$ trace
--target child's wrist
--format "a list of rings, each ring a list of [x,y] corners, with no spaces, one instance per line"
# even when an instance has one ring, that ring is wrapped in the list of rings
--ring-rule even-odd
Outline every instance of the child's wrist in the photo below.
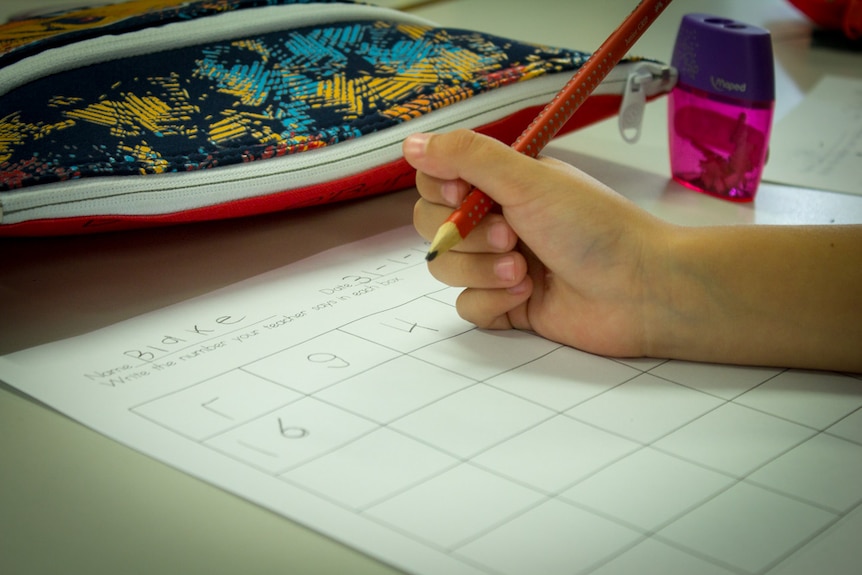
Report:
[[[690,263],[697,260],[695,239],[688,228],[667,224],[660,227],[658,233],[652,232],[644,266],[644,347],[646,356],[659,358],[678,357],[685,355],[693,346],[693,339],[698,337],[702,327],[703,296],[699,282],[693,279],[696,274]]]

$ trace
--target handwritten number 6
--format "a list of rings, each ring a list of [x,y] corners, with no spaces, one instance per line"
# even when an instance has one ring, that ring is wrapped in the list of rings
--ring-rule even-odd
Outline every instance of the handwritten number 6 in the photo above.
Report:
[[[300,427],[286,425],[280,417],[278,419],[279,431],[282,436],[288,439],[301,439],[309,435],[309,431],[307,429]]]

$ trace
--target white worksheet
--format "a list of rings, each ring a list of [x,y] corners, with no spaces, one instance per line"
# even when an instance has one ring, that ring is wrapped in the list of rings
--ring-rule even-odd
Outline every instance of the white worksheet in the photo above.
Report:
[[[579,352],[522,331],[480,331],[458,317],[453,304],[457,293],[430,277],[424,262],[426,245],[407,227],[337,249],[198,298],[85,335],[0,357],[1,380],[116,440],[413,574],[763,574],[858,573],[862,558],[862,380],[859,376],[777,369],[710,365],[648,359],[616,360]]]
[[[764,169],[763,181],[862,195],[862,103],[862,80],[850,77],[824,76],[805,97],[803,101],[774,126],[770,142],[768,161]]]

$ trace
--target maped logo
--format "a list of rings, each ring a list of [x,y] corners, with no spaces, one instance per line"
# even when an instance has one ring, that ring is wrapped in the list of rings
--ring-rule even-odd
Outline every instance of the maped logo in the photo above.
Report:
[[[710,76],[710,81],[712,86],[716,91],[729,92],[738,92],[742,93],[746,91],[747,87],[747,83],[733,83],[719,77]]]

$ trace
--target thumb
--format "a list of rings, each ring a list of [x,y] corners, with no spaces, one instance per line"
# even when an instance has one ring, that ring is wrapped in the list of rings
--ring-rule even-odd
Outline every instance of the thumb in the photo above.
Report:
[[[535,164],[535,160],[516,151],[496,139],[463,129],[441,134],[416,134],[408,137],[403,144],[404,159],[418,171],[440,180],[462,180],[481,190],[503,207],[527,201],[538,193],[530,182]]]

